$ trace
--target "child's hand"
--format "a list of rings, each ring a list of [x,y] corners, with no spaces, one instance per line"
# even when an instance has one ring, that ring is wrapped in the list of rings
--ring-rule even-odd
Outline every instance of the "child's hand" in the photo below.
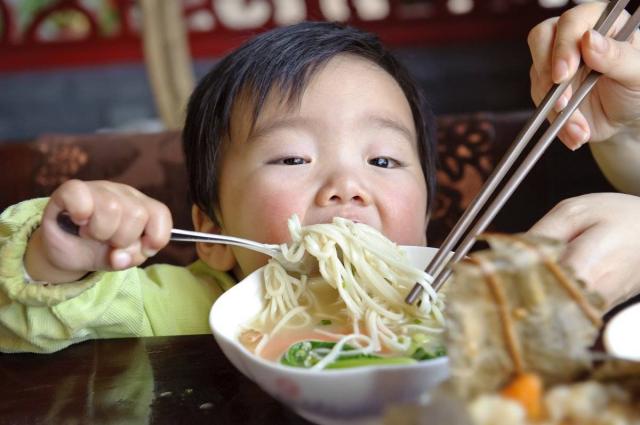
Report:
[[[565,241],[569,244],[561,261],[575,271],[577,275],[587,283],[590,289],[595,289],[603,295],[611,307],[640,292],[640,215],[640,197],[614,193],[597,193],[568,199],[560,203],[531,228],[530,232]]]
[[[571,9],[558,18],[553,18],[543,22],[531,30],[528,40],[533,64],[531,68],[531,94],[535,103],[539,104],[553,82],[558,83],[569,79],[575,74],[582,58],[587,66],[604,74],[589,95],[560,132],[559,137],[568,148],[575,149],[588,141],[597,142],[610,139],[617,134],[623,132],[632,134],[635,140],[640,141],[640,47],[640,36],[637,30],[629,42],[619,42],[607,37],[601,37],[595,30],[590,32],[607,4],[601,1],[579,5]],[[556,105],[556,112],[552,113],[553,118],[565,107],[571,92],[571,87]],[[624,12],[623,16],[615,23],[610,33],[617,33],[630,14]]]
[[[45,209],[41,225],[31,237],[25,258],[25,268],[33,279],[56,283],[73,281],[90,271],[101,270],[117,270],[139,265],[168,243],[172,226],[171,214],[165,205],[126,185],[105,181],[86,182],[71,180],[61,185],[52,195]],[[57,221],[58,215],[64,210],[80,228],[79,237],[63,231]]]

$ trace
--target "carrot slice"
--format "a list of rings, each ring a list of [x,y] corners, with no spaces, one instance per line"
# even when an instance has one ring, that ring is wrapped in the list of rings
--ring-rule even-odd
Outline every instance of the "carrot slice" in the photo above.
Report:
[[[537,375],[532,373],[521,373],[514,378],[507,386],[502,389],[501,394],[502,396],[519,402],[525,410],[529,419],[536,420],[541,418],[542,412],[542,400],[543,386],[541,378]]]

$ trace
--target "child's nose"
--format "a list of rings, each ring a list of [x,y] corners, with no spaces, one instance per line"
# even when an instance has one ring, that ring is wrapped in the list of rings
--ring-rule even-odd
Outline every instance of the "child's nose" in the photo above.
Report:
[[[338,172],[327,178],[326,182],[318,192],[317,199],[318,204],[322,206],[328,206],[334,204],[345,204],[354,203],[361,206],[365,206],[370,204],[372,200],[371,194],[364,181],[354,174],[346,172]]]

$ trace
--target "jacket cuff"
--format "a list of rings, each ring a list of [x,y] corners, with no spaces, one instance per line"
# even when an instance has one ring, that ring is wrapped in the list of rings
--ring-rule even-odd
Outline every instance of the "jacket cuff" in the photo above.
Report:
[[[77,296],[93,286],[100,280],[105,272],[94,272],[75,282],[48,285],[29,283],[25,280],[23,260],[30,236],[40,225],[44,208],[48,202],[48,198],[41,198],[20,203],[8,208],[0,218],[0,281],[0,290],[6,293],[9,299],[28,306],[52,306]]]

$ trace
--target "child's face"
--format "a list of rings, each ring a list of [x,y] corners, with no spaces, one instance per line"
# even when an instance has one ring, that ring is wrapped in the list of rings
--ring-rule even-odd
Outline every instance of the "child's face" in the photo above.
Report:
[[[333,59],[312,78],[302,96],[300,106],[290,109],[279,103],[280,98],[271,94],[250,134],[251,108],[235,107],[231,125],[231,142],[226,145],[220,173],[220,219],[223,233],[269,243],[282,243],[290,240],[286,221],[295,213],[304,225],[330,222],[336,215],[371,225],[398,244],[425,245],[427,194],[426,184],[418,156],[417,137],[410,107],[400,87],[390,75],[372,63],[352,56],[340,56]],[[260,254],[233,247],[238,265],[234,271],[242,277],[266,263],[266,258]]]

